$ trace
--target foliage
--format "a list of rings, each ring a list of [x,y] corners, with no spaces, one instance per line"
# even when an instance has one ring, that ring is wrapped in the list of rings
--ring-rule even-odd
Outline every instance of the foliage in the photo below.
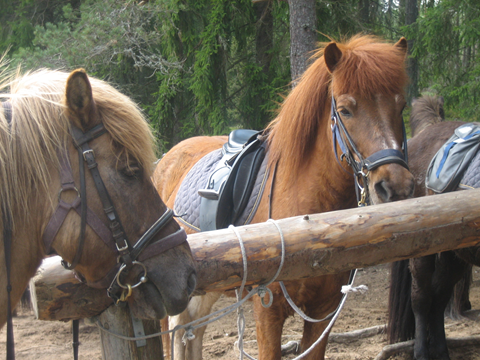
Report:
[[[8,55],[13,64],[22,63],[27,70],[42,67],[72,69],[82,66],[91,74],[115,83],[143,107],[166,150],[182,139],[197,135],[225,134],[233,127],[261,129],[272,119],[282,97],[290,89],[289,36],[289,10],[287,1],[275,0],[256,2],[249,0],[173,0],[127,1],[105,0],[101,2],[90,0],[1,0],[0,29],[0,52],[10,48]],[[318,40],[341,39],[359,32],[376,34],[395,41],[404,36],[415,41],[412,56],[418,60],[420,90],[443,95],[446,102],[447,116],[478,120],[478,107],[480,68],[479,50],[480,34],[480,3],[476,0],[419,0],[419,18],[413,25],[405,26],[406,0],[316,0]]]
[[[480,2],[473,0],[443,0],[432,6],[426,6],[415,24],[404,29],[407,35],[415,38],[416,44],[412,54],[420,61],[420,90],[441,95],[445,98],[445,105],[448,117],[459,118],[474,121],[480,121],[479,113],[480,87],[480,59],[479,55],[480,37]]]

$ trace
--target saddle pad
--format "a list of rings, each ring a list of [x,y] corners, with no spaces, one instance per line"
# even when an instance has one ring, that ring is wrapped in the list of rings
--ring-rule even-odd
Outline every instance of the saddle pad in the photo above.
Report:
[[[176,197],[174,205],[174,212],[178,215],[177,219],[183,224],[196,231],[200,231],[200,210],[201,198],[197,191],[206,188],[210,176],[216,168],[217,164],[222,159],[222,149],[218,149],[208,154],[198,161],[189,172],[182,183]],[[267,162],[265,157],[258,173],[251,195],[245,208],[238,220],[233,225],[238,226],[250,223],[257,209],[262,196],[266,181],[268,177]]]
[[[469,189],[480,188],[480,151],[477,151],[474,157],[468,166],[460,182],[459,187],[461,189]]]
[[[206,155],[197,162],[188,173],[181,185],[175,199],[174,208],[175,213],[180,217],[176,218],[185,225],[196,231],[200,231],[199,220],[199,215],[201,199],[198,190],[206,187],[206,185],[211,174],[215,170],[217,163],[222,159],[222,149],[220,148]]]

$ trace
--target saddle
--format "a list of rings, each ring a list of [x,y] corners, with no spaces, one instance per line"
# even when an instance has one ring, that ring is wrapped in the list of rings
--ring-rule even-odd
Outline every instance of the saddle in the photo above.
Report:
[[[197,191],[201,198],[199,222],[201,231],[215,230],[227,227],[238,219],[247,205],[259,170],[265,157],[266,144],[263,140],[262,132],[252,130],[238,129],[230,133],[227,141],[222,148],[222,157],[207,181],[206,188]]]
[[[462,179],[469,168],[473,159],[477,157],[476,155],[480,145],[480,123],[467,123],[457,128],[454,133],[439,150],[430,162],[427,172],[425,182],[427,188],[437,193],[449,192],[455,190],[459,185],[461,181],[469,185],[467,179]]]

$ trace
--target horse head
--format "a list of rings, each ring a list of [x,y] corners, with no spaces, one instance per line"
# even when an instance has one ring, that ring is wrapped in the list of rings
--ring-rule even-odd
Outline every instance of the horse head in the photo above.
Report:
[[[408,198],[413,195],[414,183],[407,164],[407,145],[402,113],[406,103],[403,91],[406,81],[404,62],[407,52],[407,42],[405,38],[400,39],[394,46],[379,42],[372,42],[369,37],[355,37],[345,44],[331,42],[324,49],[323,53],[326,66],[331,75],[331,83],[332,105],[331,110],[333,134],[337,141],[337,150],[347,161],[369,196],[371,202],[375,204]]]
[[[167,208],[155,189],[151,180],[155,159],[153,134],[137,106],[128,98],[103,81],[89,77],[82,69],[67,74],[56,71],[44,71],[27,75],[14,83],[10,97],[13,115],[10,128],[13,138],[13,148],[25,153],[24,161],[15,165],[20,174],[10,176],[20,180],[28,188],[19,193],[19,202],[13,195],[8,203],[17,205],[11,210],[13,221],[12,273],[17,279],[22,271],[27,272],[16,288],[23,288],[43,257],[55,252],[64,259],[64,266],[75,271],[80,280],[94,287],[107,289],[117,302],[127,301],[135,316],[150,319],[161,318],[179,313],[185,309],[196,284],[195,264],[184,233],[173,218],[173,212]],[[37,254],[30,258],[20,255],[22,246]],[[20,264],[31,261],[31,265]]]

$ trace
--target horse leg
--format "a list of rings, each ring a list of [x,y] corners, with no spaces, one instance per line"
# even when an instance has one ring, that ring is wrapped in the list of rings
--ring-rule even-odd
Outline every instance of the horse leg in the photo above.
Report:
[[[424,257],[410,260],[410,270],[412,275],[411,296],[412,308],[415,319],[415,331],[414,358],[417,360],[429,360],[428,342],[429,320],[429,315],[433,299],[432,296],[432,280],[435,269],[435,260],[436,254]]]
[[[306,288],[310,290],[305,298],[304,306],[306,315],[314,319],[320,319],[324,318],[336,310],[343,296],[341,289],[342,285],[346,285],[350,276],[350,272],[346,272],[339,274],[324,276],[314,279],[305,281]],[[303,335],[300,346],[302,353],[308,350],[322,335],[332,319],[328,319],[321,322],[314,322],[304,321],[304,328]],[[322,341],[313,348],[303,359],[324,360],[329,333],[326,333]]]
[[[432,358],[443,360],[450,360],[446,340],[444,321],[444,312],[452,296],[455,285],[464,275],[470,266],[467,263],[456,256],[454,252],[450,251],[439,254],[436,263],[436,268],[432,282],[433,292],[433,300],[430,315],[430,329],[429,352]]]
[[[210,314],[212,307],[219,298],[222,292],[210,292],[202,296],[194,296],[190,301],[186,310],[179,315],[170,317],[169,328],[172,329],[179,325],[183,325],[207,315]],[[174,360],[202,360],[202,355],[203,337],[207,326],[204,326],[193,331],[194,339],[188,340],[184,343],[183,338],[185,331],[183,330],[176,331],[174,342]]]
[[[273,294],[273,298],[272,305],[268,308],[263,307],[261,300],[258,296],[253,297],[254,307],[254,313],[256,322],[256,326],[258,350],[258,360],[280,360],[282,355],[281,352],[281,337],[284,323],[288,316],[293,315],[293,312],[283,295],[280,287],[277,282],[269,286]],[[269,303],[269,295],[265,295],[264,303]]]

